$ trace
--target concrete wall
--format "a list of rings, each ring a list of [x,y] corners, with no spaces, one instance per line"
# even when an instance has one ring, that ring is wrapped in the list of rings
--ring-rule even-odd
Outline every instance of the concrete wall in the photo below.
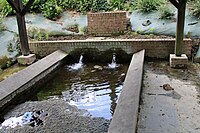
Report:
[[[97,36],[106,36],[114,34],[118,34],[122,33],[127,30],[127,21],[126,12],[124,11],[119,11],[115,12],[110,12],[92,13],[88,13],[88,33]]]
[[[120,48],[129,54],[131,53],[135,53],[143,49],[147,50],[146,51],[146,55],[147,57],[160,58],[169,58],[169,55],[174,53],[175,43],[175,39],[112,39],[108,40],[75,40],[55,41],[40,41],[30,42],[30,46],[31,52],[43,57],[59,49],[60,49],[68,53],[78,48],[82,49],[87,48],[96,48],[101,51],[105,51],[111,49],[118,49]],[[191,56],[192,40],[190,39],[184,39],[184,45],[183,49],[185,54],[190,57]]]

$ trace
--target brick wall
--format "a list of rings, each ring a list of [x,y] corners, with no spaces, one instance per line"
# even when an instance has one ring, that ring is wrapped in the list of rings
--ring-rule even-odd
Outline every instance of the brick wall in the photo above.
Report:
[[[147,57],[158,58],[169,58],[169,55],[174,53],[175,43],[175,39],[112,39],[108,40],[75,40],[55,41],[43,41],[31,42],[29,43],[31,51],[32,52],[42,57],[47,55],[59,49],[60,49],[68,53],[78,48],[95,48],[99,50],[100,51],[105,51],[111,49],[116,49],[120,48],[129,54],[131,53],[135,53],[143,49],[146,49],[145,53]],[[191,53],[192,41],[191,39],[184,39],[183,52],[188,55],[187,56],[191,57]]]
[[[109,36],[109,35],[122,33],[127,30],[127,23],[126,12],[124,11],[119,11],[117,12],[110,12],[92,13],[88,13],[88,33],[97,36]]]

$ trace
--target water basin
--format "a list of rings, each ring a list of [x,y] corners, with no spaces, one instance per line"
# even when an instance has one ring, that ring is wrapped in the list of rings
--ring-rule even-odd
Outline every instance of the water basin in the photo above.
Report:
[[[71,67],[77,65],[67,65],[60,69],[55,77],[44,86],[40,89],[41,91],[36,94],[35,98],[40,101],[53,98],[59,98],[63,99],[72,105],[76,106],[80,109],[86,109],[92,116],[97,117],[103,117],[107,119],[111,119],[118,99],[123,86],[125,75],[128,68],[128,64],[119,65],[118,67],[111,69],[108,66],[108,64],[98,64],[102,69],[95,69],[94,66],[98,66],[95,64],[88,63],[90,64],[84,64],[81,68],[77,69],[71,69]]]

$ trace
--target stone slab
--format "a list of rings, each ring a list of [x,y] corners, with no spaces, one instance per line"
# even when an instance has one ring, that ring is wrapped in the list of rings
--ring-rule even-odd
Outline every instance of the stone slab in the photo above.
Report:
[[[197,98],[199,95],[199,86],[196,86],[196,83],[198,83],[198,79],[195,78],[199,69],[189,68],[188,67],[188,71],[191,71],[196,74],[190,76],[187,81],[182,79],[184,78],[180,76],[184,74],[181,71],[170,68],[169,67],[166,62],[160,62],[153,62],[155,63],[150,62],[146,63],[144,75],[143,84],[141,95],[141,100],[140,109],[137,127],[137,133],[200,133],[200,118],[199,120],[200,110],[199,99]],[[162,86],[166,84],[171,85],[169,86],[175,89],[166,91]],[[161,67],[154,68],[155,64]],[[162,67],[165,66],[165,68]]]
[[[170,54],[170,67],[177,68],[186,67],[188,64],[188,58],[186,54],[182,54],[181,56],[177,56],[174,54]]]
[[[18,63],[24,65],[28,65],[33,64],[36,59],[36,55],[34,54],[30,54],[26,56],[22,55],[18,57],[17,58]]]
[[[135,133],[136,129],[138,114],[139,102],[141,89],[142,85],[143,73],[143,68],[144,60],[145,50],[143,50],[133,55],[132,60],[129,67],[126,78],[125,79],[124,86],[121,93],[114,113],[113,118],[109,127],[108,132],[109,133]]]
[[[59,50],[57,50],[57,51],[31,65],[19,72],[7,78],[7,79],[0,82],[0,108],[2,107],[10,101],[16,96],[27,89],[28,89],[32,86],[37,82],[43,78],[54,70],[59,66],[61,62],[67,55],[66,53]]]

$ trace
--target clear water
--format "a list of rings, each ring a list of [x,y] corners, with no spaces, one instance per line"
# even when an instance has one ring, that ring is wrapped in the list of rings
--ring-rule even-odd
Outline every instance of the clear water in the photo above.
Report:
[[[81,109],[87,109],[91,115],[95,117],[103,117],[107,119],[111,119],[118,99],[123,86],[124,79],[129,65],[124,64],[114,69],[110,69],[106,64],[85,64],[79,69],[72,69],[67,65],[59,70],[55,78],[43,87],[39,93],[37,93],[37,100],[43,100],[53,98],[62,98],[71,104],[76,106]],[[94,67],[96,65],[102,66],[103,70],[95,70]]]

